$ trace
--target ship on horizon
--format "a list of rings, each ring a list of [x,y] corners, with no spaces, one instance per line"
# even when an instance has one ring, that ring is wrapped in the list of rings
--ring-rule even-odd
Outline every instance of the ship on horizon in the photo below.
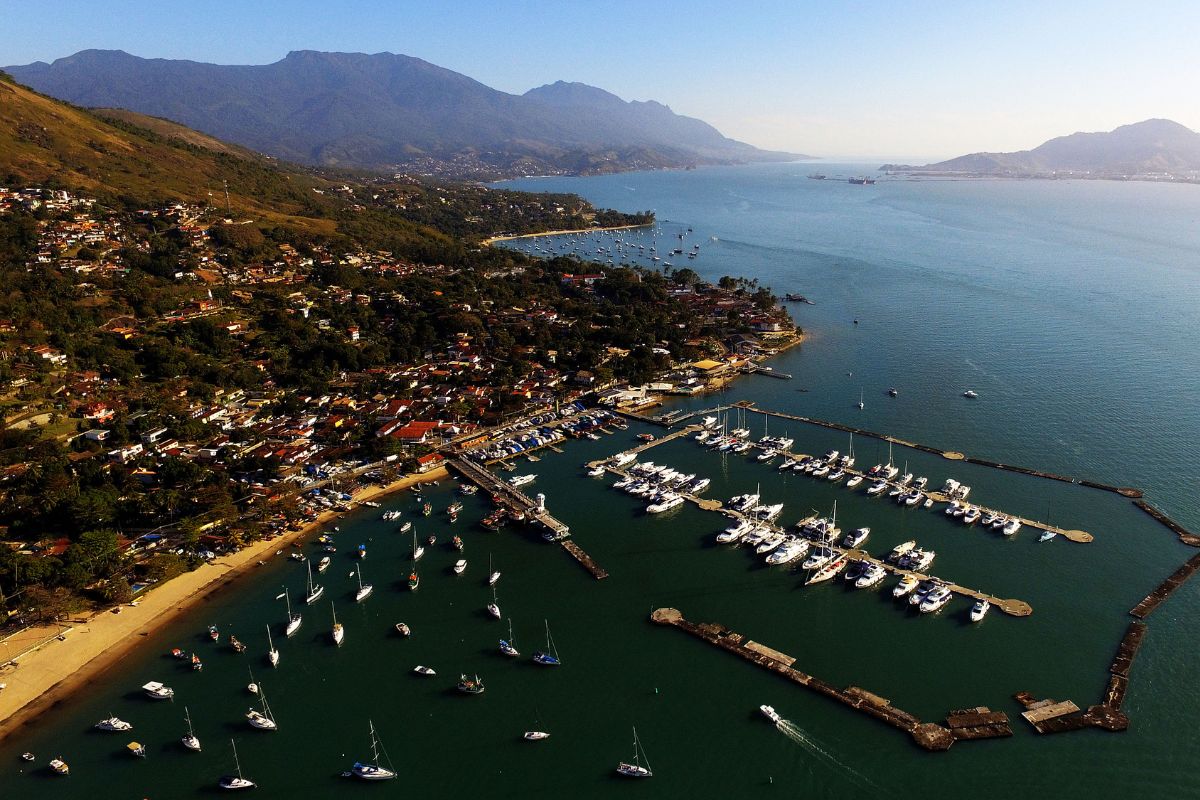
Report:
[[[875,185],[876,179],[871,177],[861,176],[859,177],[851,177],[847,180],[850,184],[859,185]]]

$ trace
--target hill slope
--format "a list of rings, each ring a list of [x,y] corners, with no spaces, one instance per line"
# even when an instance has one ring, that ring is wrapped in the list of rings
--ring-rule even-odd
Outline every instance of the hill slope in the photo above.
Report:
[[[1102,176],[1117,176],[1158,174],[1186,175],[1200,170],[1200,135],[1173,121],[1162,119],[1153,119],[1116,128],[1112,132],[1078,133],[1052,139],[1031,150],[1008,153],[975,153],[918,168],[923,171],[1024,175],[1058,172],[1089,173]]]
[[[90,107],[118,107],[173,120],[228,141],[293,161],[330,165],[381,167],[432,160],[482,165],[503,169],[540,167],[563,171],[783,159],[793,156],[766,152],[725,137],[706,123],[677,115],[660,103],[628,103],[602,90],[580,84],[556,83],[517,96],[498,91],[463,75],[405,55],[298,51],[271,65],[229,66],[186,61],[139,58],[120,51],[88,50],[59,60],[5,68],[20,81],[55,97]]]

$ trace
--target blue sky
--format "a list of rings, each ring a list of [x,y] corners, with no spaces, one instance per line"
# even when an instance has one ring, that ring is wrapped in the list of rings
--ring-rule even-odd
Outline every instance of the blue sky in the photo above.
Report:
[[[705,119],[726,134],[765,147],[822,155],[898,159],[941,158],[977,150],[1010,150],[1031,147],[1050,137],[1080,130],[1104,130],[1151,117],[1168,117],[1200,131],[1200,102],[1193,82],[1200,73],[1200,2],[1004,1],[787,2],[742,0],[553,2],[358,0],[209,0],[0,1],[0,63],[48,62],[86,48],[122,49],[137,55],[242,64],[270,63],[297,49],[407,53],[460,72],[498,89],[518,93],[557,79],[581,81],[608,89],[627,99],[657,99],[681,113]]]

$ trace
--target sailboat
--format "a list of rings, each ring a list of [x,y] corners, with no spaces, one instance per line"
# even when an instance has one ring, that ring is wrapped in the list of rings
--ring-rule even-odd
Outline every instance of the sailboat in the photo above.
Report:
[[[369,763],[356,761],[352,768],[352,774],[356,777],[366,780],[386,780],[395,778],[397,774],[393,769],[380,765],[380,744],[372,723],[369,719],[369,727],[371,743],[372,757]],[[386,759],[386,751],[384,754]]]
[[[489,553],[489,574],[488,581],[489,585],[495,585],[502,575],[499,570],[493,570],[492,557]]]
[[[864,399],[864,395],[863,390],[860,389],[860,400],[858,403],[858,408],[861,410],[865,408]]]
[[[319,584],[314,584],[312,573],[311,562],[306,562],[308,576],[307,579],[307,589],[306,604],[310,605],[320,598],[325,588]]]
[[[225,775],[219,781],[218,785],[221,789],[232,790],[236,790],[253,788],[257,785],[252,781],[243,777],[234,742],[231,738],[231,746],[233,750],[237,775]]]
[[[414,527],[413,533],[413,537],[412,560],[415,562],[423,556],[425,552],[425,548],[417,543],[417,534]]]
[[[653,776],[648,760],[638,738],[636,731],[636,726],[633,729],[635,753],[633,763],[620,762],[616,770],[618,774],[628,777],[635,778],[648,778]],[[644,760],[646,762],[644,767],[641,762]]]
[[[509,632],[508,633],[508,640],[502,639],[499,642],[499,648],[501,653],[507,656],[513,657],[517,657],[521,654],[515,647],[512,629],[511,618],[509,618],[508,623]]]
[[[185,717],[188,727],[188,733],[181,738],[181,742],[185,748],[197,752],[201,751],[201,745],[199,740],[194,733],[192,722],[190,718],[190,713],[185,705]]]
[[[549,738],[550,734],[544,731],[536,729],[525,731],[523,738],[528,741],[537,741]],[[539,721],[535,712],[535,725],[539,725]]]
[[[493,602],[487,605],[486,610],[493,618],[500,619],[501,617],[501,613],[498,604],[495,587],[492,587],[493,597]]]
[[[546,651],[537,651],[533,656],[534,662],[544,666],[559,666],[561,663],[549,631],[548,622],[544,620],[546,632],[547,642]]]
[[[331,634],[333,642],[339,647],[343,643],[345,634],[343,625],[336,620],[336,611],[333,603],[331,600],[331,610],[333,618],[333,622]]]
[[[302,615],[298,612],[293,613],[290,607],[290,596],[285,588],[284,598],[287,608],[288,619],[285,629],[285,635],[289,637],[295,634],[299,629],[302,622]]]
[[[247,712],[246,717],[252,727],[262,730],[271,731],[277,731],[278,727],[271,713],[265,697],[265,692],[261,684],[259,687],[259,695],[261,707],[261,712],[252,708]]]
[[[269,647],[267,656],[270,664],[274,667],[278,665],[280,657],[279,652],[274,646],[270,631],[270,626],[266,625],[267,631]]]
[[[369,597],[373,590],[373,584],[363,584],[361,576],[362,567],[360,566],[356,571],[359,587],[355,597],[355,602],[360,602]]]

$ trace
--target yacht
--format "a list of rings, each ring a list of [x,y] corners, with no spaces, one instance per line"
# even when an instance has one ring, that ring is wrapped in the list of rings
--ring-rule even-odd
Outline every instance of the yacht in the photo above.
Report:
[[[509,484],[514,487],[520,487],[528,484],[536,480],[536,474],[526,474],[524,475],[514,476],[508,479]]]
[[[854,475],[845,484],[847,488],[855,488],[863,482],[864,478],[862,475]]]
[[[778,451],[774,449],[766,449],[756,457],[759,462],[767,462],[779,455]]]
[[[982,513],[980,520],[981,526],[990,527],[994,523],[997,516],[996,512],[990,510]]]
[[[736,542],[753,529],[753,523],[747,519],[742,519],[737,524],[726,529],[717,535],[716,540],[718,543],[725,544]]]
[[[870,533],[870,527],[861,527],[846,534],[843,541],[843,546],[849,549],[857,548],[865,542]]]
[[[976,623],[982,621],[990,609],[991,605],[989,601],[985,599],[980,599],[973,606],[970,613],[970,618],[971,622]]]
[[[549,738],[550,734],[543,731],[527,731],[523,734],[523,738],[528,741],[537,741]]]
[[[928,593],[920,604],[919,609],[920,613],[924,614],[937,612],[953,597],[948,587],[940,586]]]
[[[973,524],[979,520],[981,515],[979,509],[971,505],[963,514],[962,520],[965,524],[969,525]]]
[[[930,567],[936,555],[935,551],[915,548],[907,553],[900,557],[898,564],[899,568],[911,570],[917,572],[922,572]]]
[[[402,637],[410,637],[412,632],[410,626],[403,622],[395,623],[395,629]]]
[[[760,495],[756,493],[754,494],[747,494],[735,496],[730,500],[729,505],[734,511],[744,512],[756,505],[760,499]]]
[[[828,464],[821,464],[813,469],[811,473],[812,477],[822,477],[827,476],[832,470]]]
[[[57,757],[49,762],[49,768],[55,773],[59,775],[69,775],[69,766],[61,757]]]
[[[870,563],[855,582],[855,587],[859,589],[871,588],[877,585],[883,580],[887,573],[885,569],[880,565],[876,563]]]
[[[900,498],[905,506],[915,506],[922,502],[926,497],[920,490],[914,489],[912,492]]]
[[[839,467],[837,470],[831,473],[827,476],[827,480],[831,482],[835,482],[839,481],[844,478],[846,474],[844,470]]]
[[[1012,518],[1005,523],[1002,529],[1002,533],[1006,536],[1011,536],[1017,533],[1022,526],[1018,519]]]
[[[298,612],[293,613],[290,608],[290,598],[285,587],[284,597],[287,608],[287,613],[288,619],[285,628],[285,636],[290,637],[296,633],[300,627],[302,622],[302,615]],[[277,661],[276,657],[273,661]]]
[[[781,545],[785,540],[785,535],[781,533],[771,533],[762,540],[755,550],[756,554],[761,555],[765,555],[773,551]]]
[[[95,729],[108,732],[124,732],[132,729],[133,725],[126,721],[122,720],[115,716],[110,717],[99,721],[94,726]]]
[[[221,777],[218,783],[219,788],[227,790],[238,790],[255,788],[256,784],[252,781],[243,777],[236,750],[236,746],[231,738],[231,740],[237,773],[235,774],[226,775]]]
[[[780,565],[789,563],[806,554],[811,545],[806,540],[793,538],[791,541],[787,541],[777,548],[767,557],[766,562],[772,565]]]
[[[875,496],[880,494],[888,489],[888,485],[884,480],[880,480],[868,488],[867,493],[868,495]]]
[[[174,695],[174,690],[157,681],[151,681],[142,686],[143,692],[150,698],[156,700],[166,700],[173,699]]]
[[[990,526],[995,530],[1002,530],[1005,524],[1009,523],[1010,518],[1001,514],[998,514]]]
[[[277,731],[278,727],[271,713],[265,697],[265,693],[260,685],[259,695],[261,706],[261,711],[251,708],[246,714],[246,718],[252,727],[260,730],[271,731]]]
[[[499,648],[501,653],[510,657],[518,657],[520,654],[515,645],[512,630],[511,618],[508,622],[509,631],[508,632],[508,639],[503,639],[499,640]]]
[[[821,567],[806,579],[805,585],[809,585],[829,580],[833,577],[847,565],[848,561],[848,556],[843,553],[838,555]]]
[[[759,707],[760,712],[773,723],[778,724],[783,719],[775,710],[772,706],[764,704]]]
[[[710,478],[704,477],[706,478],[699,478],[686,488],[687,493],[695,495],[695,494],[699,494],[707,489],[711,482]]]
[[[545,621],[547,642],[547,646],[545,651],[537,651],[533,656],[533,661],[538,664],[544,666],[560,666],[561,662],[549,631],[548,622]]]
[[[587,475],[591,477],[603,477],[606,471],[603,466],[597,466],[592,468],[587,471]]]
[[[683,497],[673,492],[668,491],[663,494],[657,502],[648,505],[646,509],[647,513],[655,514],[664,512],[680,506],[685,502]]]
[[[464,559],[458,559],[453,568],[454,573],[457,575],[461,575],[466,570],[467,566],[467,561]]]
[[[928,594],[940,585],[935,579],[926,579],[919,582],[909,597],[908,601],[910,605],[919,606]]]
[[[276,667],[279,662],[279,651],[274,647],[270,632],[270,626],[266,625],[269,645],[268,650],[268,660],[272,667]]]
[[[361,574],[362,570],[361,565],[356,571],[356,576],[358,583],[358,589],[355,595],[355,602],[361,602],[370,596],[373,591],[373,584],[368,583],[364,585]]]
[[[946,508],[944,512],[947,516],[956,516],[962,509],[962,503],[957,500],[952,500],[950,504]]]
[[[784,504],[773,504],[765,506],[756,506],[749,512],[755,519],[768,521],[776,519],[782,512],[784,508]]]
[[[423,665],[416,665],[412,671],[414,674],[429,677],[437,675],[434,669]]]
[[[493,597],[493,601],[485,607],[490,616],[496,619],[501,619],[501,613],[498,602],[494,585],[492,588]]]
[[[915,540],[909,540],[894,547],[892,551],[886,556],[884,560],[890,563],[897,563],[909,552],[916,546]]]
[[[392,769],[381,765],[380,756],[380,745],[373,726],[373,722],[369,722],[369,726],[372,754],[371,761],[366,763],[357,761],[353,764],[351,771],[354,776],[366,780],[387,780],[397,777],[397,773]]]
[[[1055,531],[1049,530],[1045,530],[1039,538],[1039,542],[1045,542],[1049,541],[1053,539],[1058,535]]]
[[[900,598],[912,592],[918,586],[918,579],[914,576],[910,574],[905,574],[893,589],[893,597]]]

